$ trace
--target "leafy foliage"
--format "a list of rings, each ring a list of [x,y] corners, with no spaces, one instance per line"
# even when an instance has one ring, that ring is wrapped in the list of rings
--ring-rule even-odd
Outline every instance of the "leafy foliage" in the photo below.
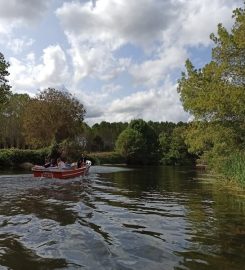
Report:
[[[28,162],[43,165],[45,158],[48,154],[50,149],[46,148],[42,148],[44,149],[35,150],[15,149],[1,149],[0,152],[0,166],[3,166],[8,167],[20,165],[21,163]]]
[[[25,108],[24,117],[24,127],[25,135],[32,145],[39,146],[45,146],[50,145],[52,141],[60,142],[66,139],[74,138],[80,134],[81,134],[81,127],[85,112],[83,105],[75,98],[67,92],[60,91],[50,88],[40,93],[37,97],[31,100]]]
[[[212,52],[212,61],[203,67],[202,69],[196,70],[189,59],[186,63],[187,74],[183,73],[179,83],[178,89],[180,93],[184,108],[192,114],[194,115],[196,120],[217,121],[235,121],[237,122],[244,121],[245,109],[245,93],[244,89],[245,85],[245,48],[244,44],[245,28],[245,11],[241,9],[234,10],[234,17],[236,21],[230,34],[220,23],[218,27],[218,37],[211,33],[211,37],[215,44],[215,46]]]
[[[233,152],[240,150],[244,151],[245,147],[245,49],[245,9],[240,8],[233,11],[234,25],[229,33],[222,24],[218,24],[218,37],[211,33],[211,38],[214,42],[215,46],[212,51],[212,60],[202,68],[198,70],[194,68],[190,60],[186,60],[186,66],[187,74],[183,73],[179,83],[178,87],[185,110],[191,113],[195,118],[194,123],[190,125],[186,133],[186,142],[189,146],[189,150],[194,153],[201,155],[202,160],[218,170],[222,170],[222,168]]]
[[[91,150],[94,151],[112,151],[115,147],[115,143],[120,133],[126,128],[128,124],[120,122],[116,123],[111,123],[103,121],[99,124],[94,124],[91,129],[92,134],[91,139]]]
[[[8,97],[10,93],[10,89],[11,87],[12,86],[8,85],[8,81],[6,78],[9,74],[8,70],[9,64],[5,59],[3,54],[0,51],[0,110],[2,106],[5,105],[8,100]]]
[[[185,143],[183,134],[185,133],[186,129],[186,125],[181,125],[183,126],[178,126],[172,131],[171,135],[168,135],[164,132],[160,133],[159,140],[161,148],[162,156],[161,163],[167,165],[188,165],[193,164],[196,158],[196,154],[190,154],[187,147],[186,143]]]
[[[21,148],[25,148],[26,144],[25,139],[23,135],[23,112],[25,107],[31,98],[26,94],[9,94],[9,100],[7,104],[3,107],[0,113],[0,119],[2,126],[0,130],[0,144],[3,148],[14,147]]]
[[[125,130],[120,134],[116,143],[116,150],[124,157],[125,157],[128,164],[145,164],[154,163],[158,161],[158,139],[154,131],[145,121],[139,119],[137,120],[133,120]]]
[[[120,134],[116,143],[116,151],[124,157],[125,157],[127,164],[142,163],[144,163],[144,160],[147,156],[146,146],[146,142],[142,134],[136,130],[128,127],[127,129],[126,129]]]

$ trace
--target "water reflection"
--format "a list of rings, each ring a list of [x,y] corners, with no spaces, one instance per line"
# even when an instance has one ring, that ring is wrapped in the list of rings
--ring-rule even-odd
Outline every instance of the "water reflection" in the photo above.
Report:
[[[95,167],[89,176],[82,180],[78,178],[66,181],[50,179],[34,179],[31,175],[5,176],[0,176],[0,269],[53,269],[206,269],[242,269],[245,262],[245,210],[243,197],[229,195],[216,189],[210,180],[209,176],[189,168],[156,167],[136,168],[129,170],[125,168]]]

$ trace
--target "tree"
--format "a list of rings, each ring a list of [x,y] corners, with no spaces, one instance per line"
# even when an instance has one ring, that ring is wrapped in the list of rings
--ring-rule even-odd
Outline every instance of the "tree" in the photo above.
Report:
[[[11,147],[24,148],[26,145],[25,139],[23,135],[23,112],[30,99],[29,94],[10,94],[9,97],[8,103],[6,103],[2,110],[0,114],[1,124],[2,122],[2,127],[0,130],[0,140],[1,146],[5,148],[7,147]]]
[[[158,161],[159,153],[158,154],[159,147],[159,143],[158,138],[153,128],[143,120],[141,119],[135,119],[137,120],[132,120],[129,125],[129,128],[132,128],[138,131],[143,137],[145,139],[146,145],[145,145],[147,153],[146,154],[147,157],[146,162],[149,163],[154,163]]]
[[[92,146],[91,147],[93,151],[97,151],[101,152],[104,147],[104,142],[102,138],[98,135],[96,135],[93,140],[92,142]]]
[[[127,164],[142,164],[146,163],[147,157],[146,141],[145,140],[142,134],[136,130],[132,128],[127,128],[120,134],[117,140],[116,145],[116,151],[122,155],[126,160]]]
[[[244,149],[245,141],[245,49],[245,9],[240,8],[233,11],[233,16],[235,22],[230,33],[220,23],[218,26],[218,37],[211,33],[211,37],[215,45],[212,51],[212,60],[202,68],[198,70],[196,70],[190,60],[186,60],[186,66],[187,74],[183,73],[178,86],[184,108],[194,116],[194,124],[189,127],[186,140],[189,145],[190,150],[198,152],[202,154],[212,162],[214,157],[223,159],[227,154],[239,149]],[[225,134],[230,134],[230,136],[225,136]],[[198,133],[198,136],[193,135]]]
[[[3,54],[0,51],[0,110],[2,106],[5,105],[8,100],[8,97],[10,93],[10,89],[12,87],[8,85],[8,81],[6,78],[9,74],[8,70],[9,64],[5,59]]]
[[[24,117],[24,125],[25,135],[32,145],[37,146],[45,146],[50,145],[54,140],[58,143],[66,139],[72,139],[82,134],[82,123],[84,118],[85,112],[84,106],[74,97],[70,93],[57,90],[52,88],[49,88],[41,92],[37,97],[32,99],[25,108]]]
[[[115,143],[120,133],[127,127],[127,123],[120,123],[122,122],[116,123],[111,123],[104,121],[103,121],[99,124],[97,123],[93,125],[92,129],[93,133],[93,137],[95,137],[91,139],[94,141],[97,136],[99,136],[103,142],[103,147],[100,147],[100,151],[112,151],[115,147]]]
[[[116,147],[117,151],[121,154],[131,163],[145,164],[156,163],[158,160],[158,151],[159,147],[158,143],[158,139],[154,131],[151,126],[141,119],[132,120],[126,129],[120,134],[116,143]]]
[[[245,93],[244,89],[245,85],[245,43],[244,39],[245,33],[245,9],[236,9],[234,12],[235,23],[230,34],[220,23],[218,26],[218,37],[211,33],[211,38],[214,42],[215,46],[212,51],[212,61],[203,67],[202,69],[196,70],[189,59],[186,62],[187,76],[184,72],[179,82],[178,89],[180,93],[184,108],[195,116],[196,120],[219,121],[240,121],[244,120],[245,110]]]

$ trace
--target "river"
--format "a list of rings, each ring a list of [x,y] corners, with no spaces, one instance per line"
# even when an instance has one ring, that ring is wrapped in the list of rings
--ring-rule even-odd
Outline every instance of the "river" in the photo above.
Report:
[[[203,171],[197,171],[191,168],[153,167],[125,168],[115,167],[95,166],[91,168],[90,174],[83,179],[62,180],[33,178],[31,174],[5,175],[0,175],[0,269],[26,270],[63,269],[118,269],[127,270],[131,269],[150,270],[187,269],[196,270],[203,269],[242,270],[245,264],[245,205],[244,194],[233,195],[222,189],[216,184],[212,176]]]

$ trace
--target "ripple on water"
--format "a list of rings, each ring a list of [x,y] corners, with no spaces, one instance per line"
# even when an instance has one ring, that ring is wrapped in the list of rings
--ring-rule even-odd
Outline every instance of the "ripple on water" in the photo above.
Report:
[[[236,254],[244,254],[244,226],[245,217],[243,208],[237,209],[231,204],[232,200],[224,200],[221,193],[213,193],[212,187],[204,188],[207,183],[199,182],[196,175],[190,176],[190,171],[185,172],[172,171],[168,169],[159,170],[155,168],[150,174],[138,168],[136,171],[119,168],[97,166],[93,168],[89,176],[83,179],[77,178],[65,181],[52,179],[35,179],[30,175],[6,176],[0,176],[0,269],[19,269],[20,264],[26,269],[159,269],[216,269],[223,265],[222,261],[230,267],[229,257],[233,256],[233,269],[241,269],[245,261],[243,257]]]

